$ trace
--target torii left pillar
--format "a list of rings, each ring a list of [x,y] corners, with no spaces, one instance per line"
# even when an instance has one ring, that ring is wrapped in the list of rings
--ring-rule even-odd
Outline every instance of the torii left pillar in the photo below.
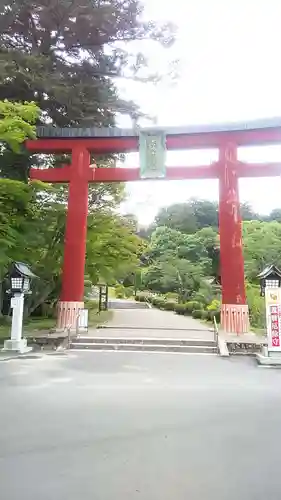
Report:
[[[94,169],[90,167],[90,154],[87,146],[79,143],[71,148],[72,157],[71,165],[60,168],[42,170],[38,169],[31,169],[31,179],[36,179],[44,182],[69,183],[68,203],[65,236],[64,257],[62,276],[62,287],[60,299],[58,304],[57,329],[66,329],[64,328],[76,329],[78,318],[79,310],[84,307],[84,276],[86,245],[88,204],[88,183],[93,180],[94,173]]]
[[[90,153],[86,148],[74,147],[72,151],[72,164],[70,168],[70,172],[68,204],[65,235],[64,256],[62,279],[62,288],[60,300],[58,304],[58,313],[57,328],[60,329],[67,327],[75,329],[78,319],[79,310],[84,307],[84,275],[86,246],[87,226],[88,204],[88,175],[90,163]]]

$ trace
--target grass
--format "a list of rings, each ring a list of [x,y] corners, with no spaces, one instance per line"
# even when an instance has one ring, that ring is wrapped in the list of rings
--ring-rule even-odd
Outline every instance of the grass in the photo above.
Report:
[[[46,318],[34,317],[25,322],[23,326],[23,334],[26,336],[32,335],[36,332],[48,331],[52,329],[56,326],[56,320],[53,318]],[[89,308],[89,327],[93,328],[106,322],[110,320],[112,316],[112,311],[103,311],[99,313],[97,309],[93,309]],[[11,330],[11,323],[9,319],[4,324],[0,324],[0,339],[9,338]]]
[[[256,334],[261,336],[266,335],[266,329],[264,328],[259,328],[251,325],[250,330]]]
[[[26,322],[24,323],[23,328],[23,334],[26,335],[33,334],[35,330],[36,331],[49,330],[55,327],[55,319],[51,318],[38,318],[34,317],[36,318],[31,318]],[[0,325],[0,338],[5,338],[9,337],[11,329],[11,323],[8,319],[4,324]]]
[[[100,313],[96,310],[89,310],[89,327],[95,327],[104,323],[105,323],[111,319],[113,314],[113,311],[109,310],[105,311],[101,311]]]

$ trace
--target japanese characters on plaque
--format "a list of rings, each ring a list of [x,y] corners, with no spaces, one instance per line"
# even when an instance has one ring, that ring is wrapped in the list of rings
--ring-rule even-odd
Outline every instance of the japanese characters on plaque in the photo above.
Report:
[[[164,178],[166,174],[166,136],[164,132],[158,130],[146,131],[144,130],[139,132],[139,143],[140,165],[140,177],[144,179],[151,179]]]
[[[265,290],[266,311],[267,323],[268,349],[270,351],[281,351],[281,288],[272,289],[274,288],[269,288]]]

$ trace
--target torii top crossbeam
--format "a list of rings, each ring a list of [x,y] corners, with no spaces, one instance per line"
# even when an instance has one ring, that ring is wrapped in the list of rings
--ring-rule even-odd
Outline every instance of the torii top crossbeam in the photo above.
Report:
[[[231,144],[237,147],[242,146],[261,145],[281,143],[281,117],[247,122],[210,125],[165,128],[147,128],[141,130],[150,131],[156,130],[165,132],[166,138],[166,146],[168,150],[180,150],[212,148],[220,149],[227,144]],[[37,140],[27,140],[27,148],[34,153],[69,153],[78,148],[96,154],[122,153],[138,151],[139,145],[139,129],[124,129],[112,127],[104,128],[60,128],[49,126],[37,127]],[[108,168],[106,169],[92,169],[88,171],[88,182],[115,182],[136,181],[140,179],[139,168]],[[171,180],[205,178],[219,178],[220,174],[216,162],[211,165],[205,165],[193,167],[168,167],[165,178]],[[236,172],[238,177],[250,177],[279,176],[281,171],[280,164],[274,163],[262,164],[258,163],[236,162]],[[69,166],[65,168],[45,170],[31,169],[31,178],[47,182],[69,182]]]
[[[234,143],[238,146],[243,146],[259,144],[269,144],[281,142],[281,117],[276,118],[266,119],[246,122],[217,124],[213,125],[202,125],[178,127],[162,128],[157,127],[157,131],[161,130],[166,133],[167,141],[167,149],[174,150],[172,149],[219,148],[225,141]],[[28,141],[28,148],[32,151],[48,152],[63,151],[65,152],[67,147],[71,150],[71,141],[78,140],[85,144],[90,151],[98,153],[116,153],[138,151],[138,129],[125,129],[113,127],[103,128],[60,128],[49,126],[37,127],[37,141]],[[155,128],[146,128],[147,131],[153,131]]]

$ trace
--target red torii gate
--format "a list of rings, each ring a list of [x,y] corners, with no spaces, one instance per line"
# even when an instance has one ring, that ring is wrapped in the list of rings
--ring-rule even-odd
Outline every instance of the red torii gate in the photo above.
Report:
[[[168,150],[216,148],[219,150],[219,160],[209,165],[190,167],[167,167],[165,179],[170,180],[195,179],[219,179],[219,211],[220,257],[222,292],[222,326],[225,331],[239,333],[247,332],[249,328],[249,318],[245,295],[244,266],[238,183],[239,177],[281,176],[281,165],[276,163],[246,163],[237,160],[237,151],[239,146],[281,143],[281,119],[273,119],[246,123],[210,126],[180,127],[163,130],[166,135],[166,146]],[[30,179],[53,183],[69,183],[69,193],[65,240],[62,289],[58,310],[58,328],[63,328],[71,324],[74,328],[79,309],[84,307],[84,277],[88,200],[88,183],[142,181],[139,168],[91,168],[90,163],[90,153],[98,154],[123,153],[138,151],[139,139],[137,131],[112,128],[75,129],[71,128],[60,129],[53,127],[39,127],[37,131],[38,139],[27,141],[27,149],[33,153],[72,153],[72,165],[53,169],[31,169]]]

